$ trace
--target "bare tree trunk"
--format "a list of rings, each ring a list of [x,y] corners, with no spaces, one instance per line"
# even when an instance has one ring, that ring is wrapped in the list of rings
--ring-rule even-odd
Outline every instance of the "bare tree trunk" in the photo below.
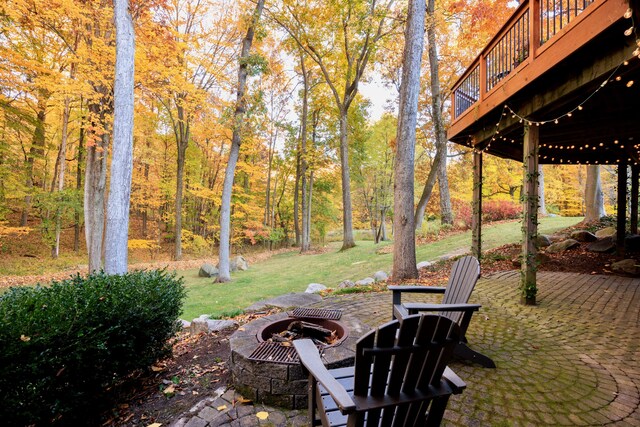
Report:
[[[299,140],[298,144],[296,156],[296,165],[294,190],[293,211],[294,232],[295,236],[295,245],[300,247],[301,243],[301,234],[299,214],[300,210],[300,185],[301,177],[300,173],[301,169],[301,142]]]
[[[307,206],[308,204],[307,213],[307,239],[309,243],[309,246],[311,246],[311,211],[313,191],[313,170],[310,170],[309,174],[308,193]]]
[[[538,169],[538,194],[539,198],[538,213],[540,216],[544,216],[548,215],[546,207],[545,199],[544,184],[544,175],[543,166],[539,164]]]
[[[128,269],[128,242],[129,214],[133,157],[134,94],[134,67],[135,39],[132,19],[129,10],[129,0],[114,0],[114,18],[116,29],[116,53],[114,95],[114,108],[113,141],[110,183],[110,191],[107,209],[107,219],[105,257],[105,271],[109,274],[125,274]]]
[[[436,37],[435,0],[428,0],[427,11],[429,18],[429,23],[427,27],[428,48],[429,56],[431,90],[432,94],[432,117],[436,139],[436,147],[441,156],[437,166],[437,171],[440,196],[441,216],[441,222],[444,224],[453,224],[453,217],[450,198],[447,171],[447,142],[442,113],[442,97],[439,79],[439,59],[437,50]]]
[[[305,65],[303,53],[300,54],[300,62],[303,80],[303,93],[301,117],[300,146],[300,166],[301,188],[301,233],[300,252],[304,253],[310,250],[309,214],[308,186],[307,177],[308,164],[307,155],[307,129],[308,107],[309,79]]]
[[[95,143],[87,148],[85,175],[84,210],[85,221],[85,236],[87,247],[89,262],[89,273],[100,270],[102,266],[102,255],[104,231],[105,211],[105,201],[107,158],[109,138],[106,132],[103,134],[95,137]],[[93,104],[90,108],[96,109],[100,107]]]
[[[416,231],[421,229],[424,218],[424,214],[428,203],[432,194],[433,189],[435,185],[440,163],[442,158],[442,150],[437,145],[436,149],[436,153],[419,201],[416,208],[415,219],[415,223]]]
[[[61,193],[64,189],[66,162],[66,151],[68,136],[68,126],[70,114],[70,102],[69,98],[65,98],[63,109],[62,127],[61,134],[61,144],[57,161],[57,171],[58,180],[57,191]],[[55,242],[52,248],[52,258],[58,258],[60,246],[61,224],[61,211],[59,206],[56,211]]]
[[[408,14],[405,32],[405,40],[400,97],[396,155],[394,193],[394,222],[393,226],[394,238],[393,267],[392,275],[394,280],[419,277],[416,264],[415,239],[414,208],[414,180],[415,138],[418,103],[418,97],[420,90],[420,71],[422,59],[424,22],[425,16],[425,2],[420,0],[410,0],[408,7]]]
[[[587,174],[585,188],[585,222],[590,222],[599,220],[601,217],[606,215],[604,207],[604,201],[600,177],[600,169],[599,165],[587,165]]]
[[[249,28],[243,41],[241,54],[239,59],[238,86],[232,140],[229,159],[225,173],[222,196],[220,216],[219,274],[217,282],[226,282],[231,281],[229,259],[231,204],[231,198],[236,165],[238,159],[241,141],[241,133],[246,107],[245,91],[248,72],[248,65],[246,60],[249,56],[254,36],[264,5],[264,0],[258,0]]]
[[[340,151],[342,191],[343,211],[343,244],[341,250],[345,250],[356,246],[353,233],[352,212],[350,180],[349,158],[348,151],[348,110],[344,108],[340,108]]]
[[[40,94],[38,98],[35,126],[30,148],[25,160],[26,168],[26,182],[27,194],[25,197],[25,205],[22,211],[20,225],[24,227],[27,223],[33,197],[34,179],[34,164],[37,159],[42,159],[44,155],[45,137],[46,110],[48,95]]]
[[[183,200],[184,174],[186,158],[186,151],[188,146],[190,135],[190,126],[188,118],[185,115],[185,110],[182,104],[182,95],[179,95],[176,102],[177,106],[177,111],[178,121],[174,125],[174,129],[177,145],[177,174],[176,178],[175,215],[174,244],[174,259],[178,260],[182,259],[181,235],[182,235],[182,208]]]
[[[77,158],[76,177],[76,188],[78,192],[82,189],[82,165],[84,154],[84,119],[81,125],[79,135]],[[81,226],[80,219],[80,215],[78,211],[74,215],[74,252],[78,253],[80,245],[80,230]]]

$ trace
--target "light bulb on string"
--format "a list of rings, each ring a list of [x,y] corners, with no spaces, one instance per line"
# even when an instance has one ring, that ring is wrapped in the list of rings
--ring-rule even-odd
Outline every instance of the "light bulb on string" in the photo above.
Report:
[[[627,19],[631,18],[633,12],[631,8],[628,8],[625,12],[623,16]]]
[[[630,36],[633,32],[634,27],[633,26],[624,31],[624,35],[626,36]]]

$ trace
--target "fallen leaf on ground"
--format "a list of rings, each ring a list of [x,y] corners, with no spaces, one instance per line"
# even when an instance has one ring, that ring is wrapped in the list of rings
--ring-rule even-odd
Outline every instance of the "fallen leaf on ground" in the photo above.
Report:
[[[266,420],[268,418],[269,414],[268,412],[262,411],[257,413],[256,412],[256,417],[261,420]]]
[[[152,371],[154,372],[158,372],[163,370],[164,368],[153,365],[151,368]]]
[[[222,406],[218,406],[216,409],[219,411],[223,411],[227,409],[227,406],[225,405],[220,405]]]
[[[163,390],[163,393],[166,395],[170,394],[175,392],[175,386],[172,384]]]
[[[148,427],[159,427],[163,424],[159,423],[153,423],[147,426]]]

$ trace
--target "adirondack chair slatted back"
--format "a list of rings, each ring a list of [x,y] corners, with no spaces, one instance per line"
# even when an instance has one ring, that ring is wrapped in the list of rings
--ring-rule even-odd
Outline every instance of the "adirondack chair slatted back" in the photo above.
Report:
[[[453,264],[447,287],[442,300],[442,304],[462,304],[467,303],[474,288],[480,273],[480,266],[478,260],[474,257],[470,256],[466,256],[459,259]],[[462,312],[444,312],[439,313],[449,318],[458,324],[463,314]]]
[[[385,397],[397,398],[402,395],[407,399],[401,399],[403,403],[390,407],[370,409],[366,412],[356,414],[355,426],[374,426],[437,425],[443,414],[450,390],[442,390],[446,395],[441,398],[445,401],[434,404],[439,398],[437,394],[435,399],[419,399],[420,391],[427,392],[441,388],[442,375],[453,354],[454,348],[460,339],[460,330],[458,325],[445,317],[430,315],[415,315],[405,318],[402,322],[392,321],[369,333],[359,340],[356,346],[356,355],[353,399],[375,407]]]

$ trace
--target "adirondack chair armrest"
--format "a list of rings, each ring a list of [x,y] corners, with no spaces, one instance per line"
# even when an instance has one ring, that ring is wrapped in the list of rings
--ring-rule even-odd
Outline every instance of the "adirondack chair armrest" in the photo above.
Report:
[[[300,339],[292,341],[300,360],[302,364],[309,372],[328,392],[332,397],[343,414],[347,414],[355,411],[356,405],[352,398],[341,384],[332,376],[324,365],[320,357],[319,351],[313,342],[309,339]]]
[[[440,304],[418,303],[406,303],[402,305],[408,310],[409,314],[416,314],[420,311],[443,311],[441,312],[456,311],[469,312],[478,311],[481,306],[480,304]]]
[[[454,394],[460,394],[466,387],[466,383],[459,377],[455,373],[455,372],[448,367],[446,367],[444,372],[443,377],[449,384],[452,389]]]
[[[462,312],[462,317],[459,323],[462,335],[462,341],[465,341],[465,336],[473,314],[476,310],[477,312],[481,306],[480,304],[438,304],[416,303],[406,303],[401,305],[397,310],[394,305],[394,315],[400,315],[401,312],[403,317],[407,315],[417,314],[422,311],[435,312]]]
[[[429,293],[444,294],[447,288],[443,287],[418,286],[394,285],[396,286],[388,286],[388,289],[392,291],[392,302],[394,306],[400,305],[402,302],[402,293]],[[405,317],[397,315],[394,312],[394,318],[400,318]]]

